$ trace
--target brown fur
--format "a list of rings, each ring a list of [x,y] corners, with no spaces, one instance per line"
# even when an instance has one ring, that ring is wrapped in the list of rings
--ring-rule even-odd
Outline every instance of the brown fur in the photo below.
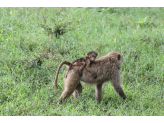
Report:
[[[94,61],[98,55],[98,53],[94,51],[89,51],[91,52],[87,52],[87,56],[83,57],[80,58],[76,60],[71,63],[68,70],[66,74],[66,79],[68,74],[68,73],[73,67],[74,66],[80,66],[79,69],[79,75],[82,76],[82,72],[85,66],[86,68],[94,77],[95,78],[97,78],[97,76],[95,72],[90,71],[90,66]]]
[[[82,93],[82,87],[80,83],[80,79],[86,85],[95,85],[96,100],[99,102],[101,101],[102,89],[102,84],[110,80],[115,90],[119,95],[121,97],[124,99],[126,98],[121,86],[121,81],[119,72],[119,68],[122,63],[122,56],[117,52],[111,52],[106,55],[94,61],[94,63],[90,65],[90,70],[95,72],[97,74],[97,78],[95,79],[93,78],[91,74],[86,68],[86,66],[83,70],[83,73],[81,77],[79,76],[78,71],[79,66],[73,66],[73,69],[68,72],[68,77],[66,78],[64,78],[64,88],[65,88],[61,95],[59,99],[60,101],[68,97],[73,93],[75,99],[77,98],[78,94]],[[57,79],[58,73],[62,65],[64,64],[68,65],[72,63],[68,62],[63,62],[63,64],[61,63],[58,69],[55,80],[55,86],[57,86]]]
[[[57,84],[58,75],[60,70],[63,65],[64,64],[68,66],[70,66],[71,63],[67,61],[62,61],[64,62],[61,62],[56,73],[55,82],[55,89],[58,89]]]

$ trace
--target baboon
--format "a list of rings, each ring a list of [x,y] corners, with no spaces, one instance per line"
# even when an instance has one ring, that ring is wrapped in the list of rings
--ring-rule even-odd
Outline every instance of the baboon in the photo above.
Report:
[[[124,99],[126,99],[126,97],[121,86],[121,81],[119,71],[120,65],[121,65],[123,60],[121,55],[117,52],[111,52],[106,55],[101,57],[94,61],[94,64],[91,64],[90,69],[96,73],[98,78],[94,79],[89,71],[85,68],[83,69],[82,73],[83,73],[81,77],[80,77],[78,72],[79,66],[72,66],[73,68],[68,73],[68,74],[67,78],[64,78],[64,90],[58,100],[61,101],[68,97],[73,93],[74,98],[76,99],[79,94],[82,93],[82,87],[80,81],[80,80],[83,81],[84,85],[95,85],[95,97],[98,102],[102,101],[101,100],[102,90],[102,84],[110,80],[115,90],[119,95],[121,97]],[[59,71],[63,64],[66,64],[68,67],[71,63],[67,61],[65,61],[60,64],[58,69],[57,72],[55,80],[55,89],[57,89],[57,79]]]
[[[86,68],[89,72],[91,72],[91,74],[95,77],[93,78],[97,78],[97,77],[96,73],[91,71],[90,70],[90,66],[94,61],[98,55],[98,53],[94,51],[89,51],[91,52],[87,52],[87,56],[83,57],[80,58],[76,60],[71,63],[68,70],[66,74],[66,78],[68,73],[73,67],[72,68],[73,65],[80,66],[79,69],[79,75],[82,76],[82,71],[84,68],[85,66]]]

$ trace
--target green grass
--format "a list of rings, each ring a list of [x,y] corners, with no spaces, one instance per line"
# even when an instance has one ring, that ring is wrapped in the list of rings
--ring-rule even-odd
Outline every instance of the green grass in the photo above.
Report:
[[[109,115],[114,116],[139,116],[148,116],[152,115],[163,116],[164,114],[164,57],[164,8],[85,8],[52,8],[0,8],[0,93],[0,116],[23,115],[31,115],[36,116],[40,115],[63,116],[89,116],[93,115],[100,116],[105,116]],[[63,79],[65,71],[65,67],[62,68],[60,72],[58,81],[59,89],[55,92],[54,85],[54,79],[59,63],[64,60],[72,61],[85,55],[89,50],[94,50],[98,52],[100,57],[112,51],[119,51],[123,56],[123,63],[120,72],[124,91],[127,97],[125,101],[118,97],[113,88],[110,82],[104,84],[103,89],[102,102],[99,104],[95,101],[94,86],[83,86],[83,92],[81,97],[75,102],[72,96],[66,101],[61,104],[58,103],[57,100],[63,90]],[[60,29],[62,34],[57,33]]]

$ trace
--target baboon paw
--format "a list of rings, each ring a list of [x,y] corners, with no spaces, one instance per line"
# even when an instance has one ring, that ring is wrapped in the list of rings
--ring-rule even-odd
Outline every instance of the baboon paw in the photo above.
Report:
[[[125,101],[126,97],[126,96],[124,96],[123,98]]]

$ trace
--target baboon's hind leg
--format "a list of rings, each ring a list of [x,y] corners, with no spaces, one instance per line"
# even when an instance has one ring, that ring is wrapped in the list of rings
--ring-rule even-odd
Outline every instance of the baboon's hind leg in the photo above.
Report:
[[[73,95],[75,99],[76,101],[76,99],[78,96],[78,95],[82,93],[82,86],[80,82],[79,83],[76,87],[75,92],[74,90]]]
[[[73,91],[68,90],[64,90],[61,94],[58,100],[60,101],[64,100],[70,96],[73,92]]]
[[[76,74],[72,73],[68,73],[67,79],[66,77],[64,80],[64,90],[58,100],[60,101],[64,100],[70,96],[74,91],[74,89],[75,91],[77,87],[77,90],[81,91],[80,90],[80,85],[79,84],[80,82],[78,78],[76,78]],[[78,74],[77,72],[77,76],[80,76]]]

